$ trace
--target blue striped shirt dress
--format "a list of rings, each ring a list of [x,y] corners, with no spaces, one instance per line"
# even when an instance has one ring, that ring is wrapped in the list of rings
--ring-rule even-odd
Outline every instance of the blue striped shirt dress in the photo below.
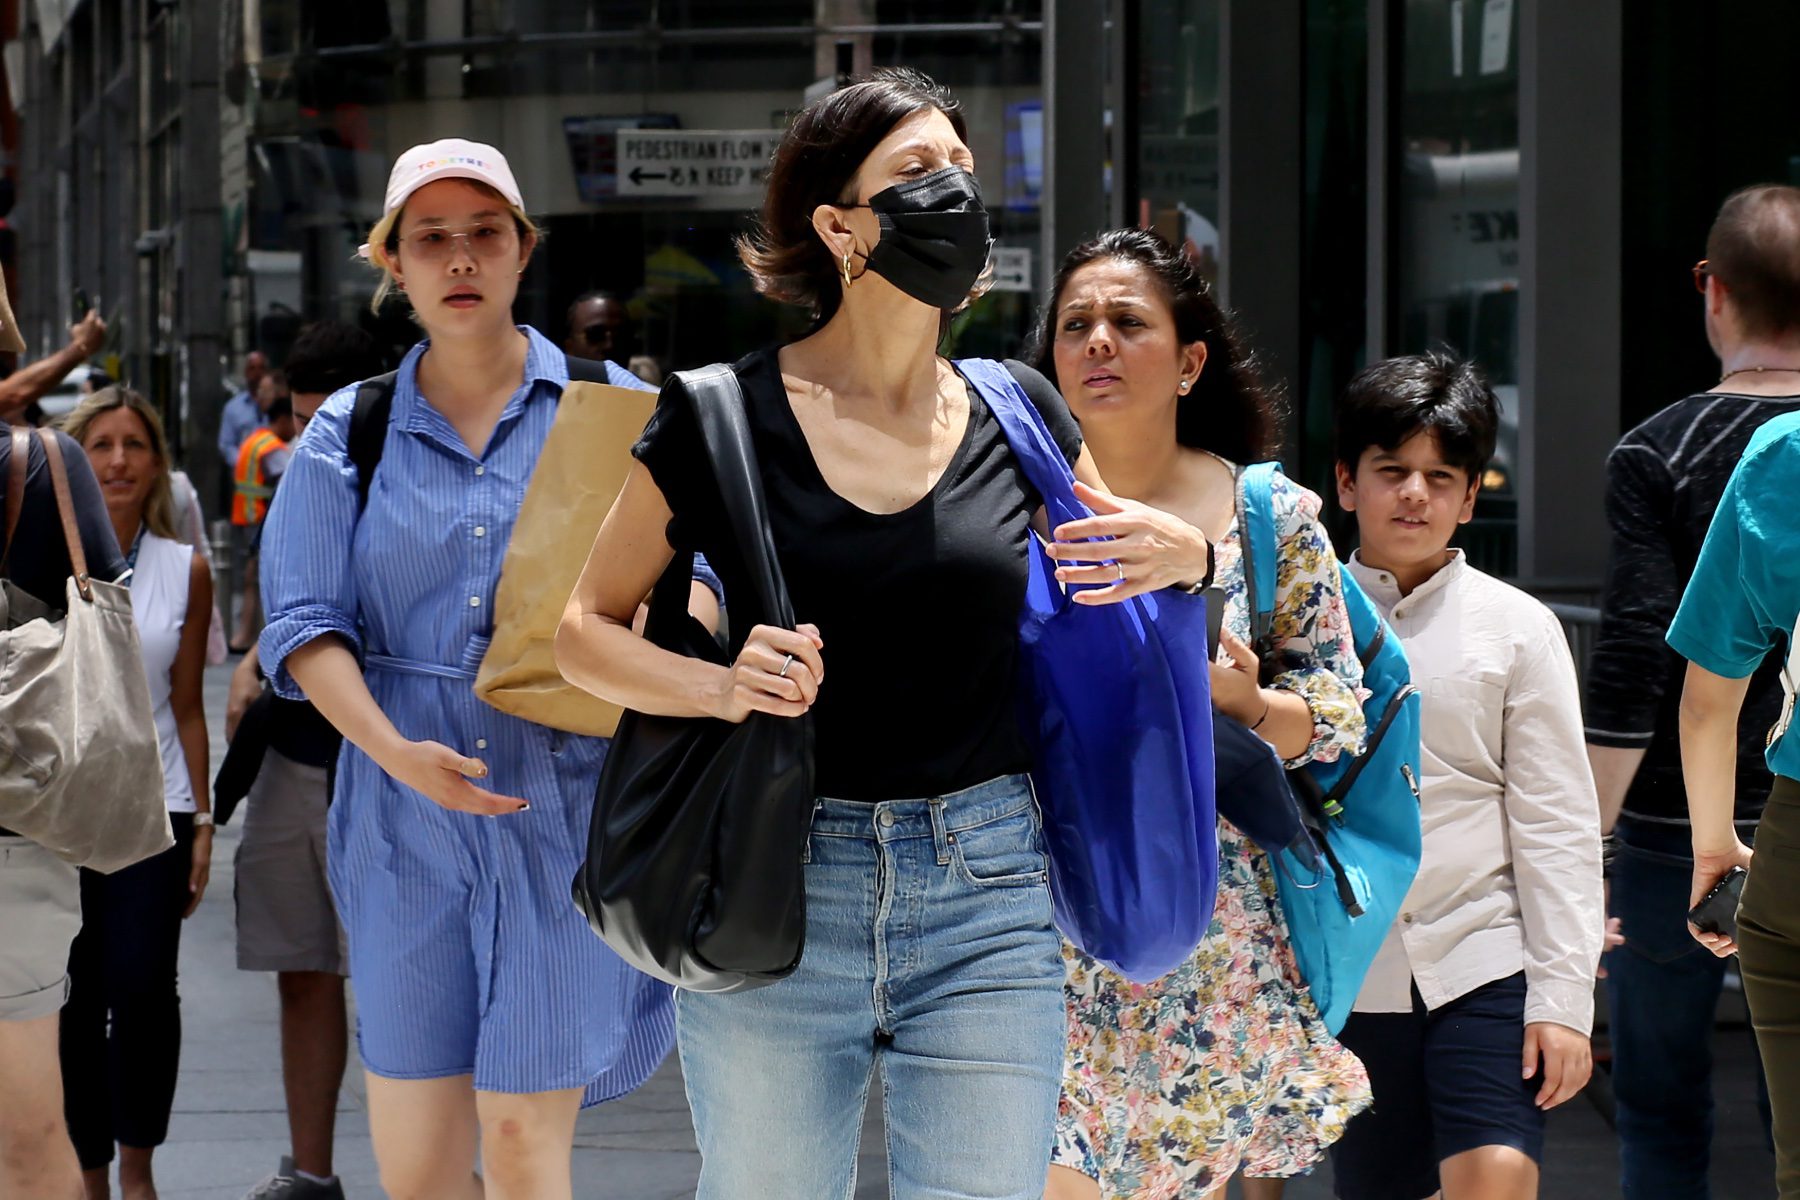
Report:
[[[279,695],[304,698],[285,665],[295,648],[332,633],[353,646],[376,700],[405,738],[435,740],[486,761],[492,789],[528,800],[529,811],[494,818],[446,810],[392,779],[347,740],[342,749],[329,821],[328,876],[347,935],[362,1062],[378,1076],[410,1080],[472,1074],[476,1090],[535,1093],[580,1087],[589,1105],[628,1093],[657,1069],[674,1040],[670,989],[629,968],[592,933],[571,902],[570,884],[585,851],[593,792],[608,744],[513,718],[476,699],[471,686],[491,633],[491,612],[509,535],[568,377],[564,354],[537,331],[521,327],[530,341],[524,377],[479,457],[416,389],[417,366],[429,343],[414,347],[399,368],[385,450],[359,520],[356,473],[345,448],[356,388],[331,395],[299,441],[269,514],[262,549],[262,591],[269,622],[260,639],[260,657]]]

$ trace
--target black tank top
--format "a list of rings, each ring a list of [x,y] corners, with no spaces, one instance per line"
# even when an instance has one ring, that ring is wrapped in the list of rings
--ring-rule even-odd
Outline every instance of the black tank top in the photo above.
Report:
[[[774,540],[797,620],[819,626],[827,674],[815,708],[818,792],[823,796],[871,802],[942,795],[1031,767],[1015,711],[1017,627],[1025,593],[1030,519],[1042,502],[1016,462],[997,422],[973,388],[965,438],[934,488],[910,508],[891,514],[871,514],[832,492],[820,472],[786,396],[775,351],[765,349],[736,364],[762,469]],[[674,514],[669,543],[705,554],[724,584],[734,654],[760,615],[746,610],[750,595],[696,426],[685,406],[659,405],[634,453],[648,468]],[[1081,450],[1080,432],[1061,396],[1041,375],[1020,363],[1008,363],[1072,463]]]

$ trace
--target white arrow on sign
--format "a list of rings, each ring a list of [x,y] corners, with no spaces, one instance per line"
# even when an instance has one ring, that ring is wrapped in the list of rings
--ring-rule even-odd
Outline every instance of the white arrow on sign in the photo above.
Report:
[[[994,247],[991,260],[993,270],[991,290],[1002,292],[1032,292],[1032,252],[1030,248],[1020,247]]]
[[[620,130],[616,133],[617,159],[617,192],[618,196],[759,197],[765,185],[773,154],[781,135],[778,131]]]

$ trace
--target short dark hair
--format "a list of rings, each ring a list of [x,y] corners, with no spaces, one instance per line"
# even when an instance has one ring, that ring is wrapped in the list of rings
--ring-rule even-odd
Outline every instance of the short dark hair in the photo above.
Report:
[[[285,416],[291,416],[293,412],[292,392],[284,391],[272,401],[266,415],[270,422]]]
[[[1800,188],[1778,184],[1763,184],[1739,189],[1724,201],[1707,237],[1706,249],[1709,271],[1727,288],[1747,335],[1770,338],[1800,328]]]
[[[1034,335],[1030,356],[1038,370],[1054,379],[1053,349],[1058,309],[1065,288],[1077,269],[1102,258],[1132,264],[1151,274],[1170,307],[1178,340],[1183,346],[1204,343],[1207,360],[1192,391],[1178,399],[1175,439],[1182,445],[1206,450],[1241,465],[1272,458],[1279,436],[1280,414],[1276,396],[1264,383],[1230,315],[1219,306],[1209,286],[1186,255],[1157,234],[1146,229],[1128,228],[1107,232],[1076,247],[1062,260]]]
[[[1445,461],[1465,471],[1470,483],[1480,479],[1493,455],[1498,435],[1499,409],[1495,393],[1475,366],[1440,350],[1424,354],[1391,358],[1362,369],[1352,380],[1336,411],[1335,450],[1337,460],[1353,472],[1370,446],[1391,452],[1420,432],[1431,432]]]
[[[776,300],[810,309],[818,326],[830,320],[842,300],[839,266],[812,226],[812,214],[819,205],[845,203],[847,190],[870,153],[900,123],[921,110],[934,109],[946,115],[958,137],[967,142],[967,127],[960,100],[925,74],[909,68],[880,68],[863,80],[813,102],[796,117],[774,154],[757,228],[738,240],[738,255],[759,292]]]
[[[382,373],[385,368],[384,358],[375,340],[364,330],[342,321],[322,320],[308,325],[301,331],[288,355],[284,369],[290,390],[310,394],[327,394]]]

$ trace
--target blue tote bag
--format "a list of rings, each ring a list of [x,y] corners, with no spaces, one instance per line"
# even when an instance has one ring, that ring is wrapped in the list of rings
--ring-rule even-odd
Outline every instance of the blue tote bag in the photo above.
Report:
[[[1033,535],[1026,601],[1021,618],[1021,723],[1034,754],[1033,784],[1043,815],[1056,923],[1075,946],[1128,978],[1145,983],[1168,973],[1192,954],[1211,922],[1218,868],[1205,600],[1169,589],[1107,606],[1076,606],[1054,574],[1057,565]],[[1051,526],[1093,515],[1073,494],[1073,472],[1030,399],[1004,365],[972,358],[956,364],[993,413],[1027,476],[1044,498]]]

